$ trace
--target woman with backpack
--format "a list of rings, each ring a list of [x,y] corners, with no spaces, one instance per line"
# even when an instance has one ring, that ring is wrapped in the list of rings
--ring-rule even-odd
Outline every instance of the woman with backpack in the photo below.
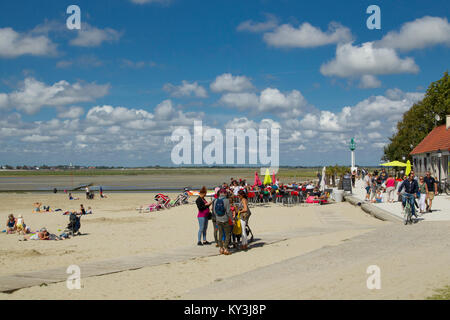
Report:
[[[219,197],[213,201],[212,210],[215,217],[216,223],[219,231],[219,235],[218,239],[220,250],[220,254],[229,255],[231,254],[228,249],[230,242],[231,235],[233,224],[233,218],[229,199],[227,199],[227,190],[222,188],[219,192]]]
[[[199,197],[197,198],[196,203],[198,210],[198,214],[197,216],[199,224],[198,239],[198,241],[197,245],[201,246],[211,244],[206,240],[206,236],[209,216],[210,216],[210,212],[209,208],[211,204],[211,202],[207,202],[205,198],[207,191],[206,187],[204,186],[203,186],[199,193]],[[203,234],[203,244],[201,241],[201,237]]]

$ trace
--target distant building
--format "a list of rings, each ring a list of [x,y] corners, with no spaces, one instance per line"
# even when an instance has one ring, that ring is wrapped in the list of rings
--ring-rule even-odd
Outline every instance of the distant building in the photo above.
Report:
[[[446,120],[446,124],[437,127],[430,132],[413,150],[410,154],[412,155],[414,169],[417,175],[425,175],[425,173],[428,169],[435,178],[439,178],[439,162],[440,164],[440,174],[441,180],[447,179],[449,172],[450,148],[450,116],[447,116]],[[440,163],[439,161],[439,152],[441,153]]]

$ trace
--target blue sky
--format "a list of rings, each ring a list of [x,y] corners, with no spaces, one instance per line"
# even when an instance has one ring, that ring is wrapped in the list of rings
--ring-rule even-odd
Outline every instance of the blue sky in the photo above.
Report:
[[[173,130],[181,126],[191,127],[194,120],[203,120],[203,125],[221,129],[233,127],[258,128],[269,122],[280,128],[280,163],[284,165],[349,164],[348,142],[353,135],[357,142],[357,162],[364,165],[379,163],[383,146],[394,132],[396,123],[415,101],[420,100],[430,82],[437,80],[449,69],[450,53],[450,4],[446,1],[376,1],[233,1],[144,1],[123,0],[109,1],[18,1],[0,3],[0,113],[1,117],[0,148],[0,164],[55,164],[72,162],[81,164],[138,166],[143,165],[171,165],[170,152],[173,146],[168,140]],[[73,3],[81,8],[82,31],[66,29],[66,8]],[[366,7],[376,3],[381,8],[381,30],[368,30]]]

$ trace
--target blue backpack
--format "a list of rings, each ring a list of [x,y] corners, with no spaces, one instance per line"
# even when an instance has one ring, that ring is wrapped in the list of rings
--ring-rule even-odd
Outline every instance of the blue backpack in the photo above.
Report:
[[[217,216],[224,216],[225,214],[225,208],[223,199],[220,199],[220,198],[216,200],[215,204],[214,211]]]

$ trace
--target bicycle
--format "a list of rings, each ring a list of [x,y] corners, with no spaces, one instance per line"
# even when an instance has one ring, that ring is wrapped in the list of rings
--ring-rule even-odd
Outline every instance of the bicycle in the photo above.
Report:
[[[405,204],[403,210],[403,221],[405,225],[414,223],[413,222],[412,219],[412,208],[411,206],[415,203],[411,204],[414,200],[411,201],[411,198],[404,195],[401,196],[403,197]]]
[[[448,195],[450,195],[450,183],[446,181],[449,180],[446,178],[444,179],[441,180],[443,181],[438,182],[438,194],[442,194],[444,192]]]

